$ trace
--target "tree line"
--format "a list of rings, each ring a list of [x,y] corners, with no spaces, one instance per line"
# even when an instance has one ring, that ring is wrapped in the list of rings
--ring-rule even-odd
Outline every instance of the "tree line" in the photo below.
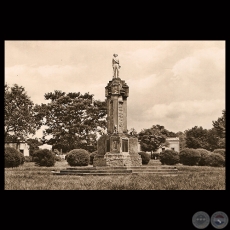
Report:
[[[89,93],[82,94],[79,92],[66,93],[58,90],[44,94],[47,104],[34,104],[23,87],[15,84],[11,87],[6,82],[5,87],[4,126],[5,141],[14,141],[27,139],[30,149],[37,149],[39,145],[45,143],[53,145],[53,148],[62,149],[65,153],[75,148],[83,148],[92,152],[96,150],[97,146],[97,134],[103,134],[101,130],[106,130],[106,101],[94,100],[94,95]],[[175,133],[168,130],[165,127],[158,124],[147,129],[143,129],[138,134],[134,127],[128,131],[128,135],[136,136],[139,140],[142,150],[153,152],[163,145],[168,147],[167,137],[179,137],[180,143],[180,150],[186,148],[203,148],[212,151],[219,148],[225,148],[225,110],[222,110],[222,116],[215,121],[212,121],[213,129],[206,129],[196,126],[183,132],[179,132]],[[28,134],[35,134],[43,125],[46,126],[41,140],[28,138]],[[50,139],[49,135],[53,136]]]

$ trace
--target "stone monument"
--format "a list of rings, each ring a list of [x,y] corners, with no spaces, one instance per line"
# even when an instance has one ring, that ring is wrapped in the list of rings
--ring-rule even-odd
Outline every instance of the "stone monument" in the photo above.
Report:
[[[107,134],[103,134],[99,139],[97,145],[97,155],[94,157],[93,164],[94,167],[99,166],[138,166],[142,165],[141,157],[138,153],[138,139],[127,134],[127,99],[129,95],[129,88],[125,81],[120,79],[119,75],[115,75],[114,60],[113,57],[112,63],[114,71],[113,79],[109,82],[105,88],[105,93],[107,104]],[[118,55],[114,55],[115,59]],[[119,64],[119,62],[115,64],[115,65]]]

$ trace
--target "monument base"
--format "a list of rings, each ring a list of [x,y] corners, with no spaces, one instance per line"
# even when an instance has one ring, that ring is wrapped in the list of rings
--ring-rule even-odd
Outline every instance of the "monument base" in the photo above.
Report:
[[[106,161],[106,165],[111,167],[118,166],[132,166],[131,158],[129,154],[130,153],[113,153],[107,152],[109,153],[106,153],[104,157]]]
[[[103,135],[98,141],[98,154],[94,157],[93,164],[94,167],[107,166],[113,167],[118,166],[140,166],[142,165],[142,161],[141,157],[138,153],[138,139],[134,137],[128,137],[127,135],[123,134],[112,134],[108,135]]]

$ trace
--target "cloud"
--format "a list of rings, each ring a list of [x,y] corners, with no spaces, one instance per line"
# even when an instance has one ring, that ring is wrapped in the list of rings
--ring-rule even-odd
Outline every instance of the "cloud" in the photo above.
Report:
[[[18,41],[8,41],[6,45],[5,60],[5,81],[10,84],[16,83],[25,87],[28,94],[35,103],[45,103],[44,94],[56,90],[60,90],[64,92],[88,92],[95,95],[95,99],[105,100],[105,87],[112,78],[112,69],[111,62],[113,53],[118,53],[121,65],[120,76],[129,86],[128,109],[128,125],[137,129],[148,128],[155,124],[160,124],[173,131],[181,131],[199,124],[205,127],[211,127],[211,121],[221,116],[221,111],[225,105],[225,41],[219,41],[54,41]]]
[[[195,126],[202,126],[205,128],[212,128],[212,120],[216,120],[221,114],[221,111],[225,108],[225,104],[223,100],[190,100],[188,101],[172,102],[168,104],[157,104],[144,111],[139,115],[139,119],[136,119],[137,123],[141,120],[151,125],[144,128],[150,128],[153,124],[155,125],[157,124],[164,125],[166,129],[168,129],[171,131],[183,131],[187,128]],[[135,123],[135,120],[132,121]]]

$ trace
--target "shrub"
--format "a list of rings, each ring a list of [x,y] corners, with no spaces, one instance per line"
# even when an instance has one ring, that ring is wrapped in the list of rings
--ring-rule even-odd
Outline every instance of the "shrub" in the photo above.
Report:
[[[54,149],[54,151],[53,151],[56,155],[60,155],[60,153],[58,149]]]
[[[200,156],[201,154],[200,159],[198,163],[199,166],[205,166],[206,164],[206,159],[211,153],[211,152],[205,149],[199,148],[197,149],[196,149],[200,154]]]
[[[207,166],[220,167],[224,166],[225,164],[225,158],[221,155],[218,153],[212,153],[208,156],[207,157],[205,161]]]
[[[5,155],[4,153],[5,159],[5,166],[6,168],[13,167],[18,167],[18,166],[23,164],[24,162],[24,158],[23,154],[14,148],[10,147],[6,147],[5,150]]]
[[[34,152],[33,156],[33,160],[35,163],[35,165],[42,166],[50,167],[55,165],[55,154],[53,154],[50,150],[46,149],[40,149],[42,150],[38,150]]]
[[[93,160],[95,156],[97,153],[97,151],[93,151],[95,152],[90,153],[90,159],[89,164],[92,165],[93,165]]]
[[[159,153],[155,152],[154,151],[151,155],[151,158],[154,159],[155,159],[156,156],[156,159],[159,159],[160,155]]]
[[[25,157],[25,162],[32,162],[32,157],[30,156],[25,156],[24,159]]]
[[[140,155],[142,159],[142,163],[143,165],[147,165],[149,163],[150,159],[150,155],[148,153],[144,152],[139,152],[138,154]]]
[[[179,155],[180,160],[180,164],[181,163],[185,165],[190,165],[190,166],[194,165],[198,165],[201,155],[196,149],[188,148],[186,148],[182,150]]]
[[[62,158],[60,156],[56,156],[55,154],[55,161],[62,161]]]
[[[89,164],[90,156],[89,152],[83,149],[75,149],[71,150],[66,156],[66,159],[69,165],[72,166],[87,166]]]
[[[225,159],[225,149],[216,149],[212,152],[214,153],[218,153],[224,157]]]
[[[170,165],[174,165],[180,162],[178,161],[180,160],[178,152],[177,152],[173,150],[166,150],[160,154],[160,162],[163,164]]]

